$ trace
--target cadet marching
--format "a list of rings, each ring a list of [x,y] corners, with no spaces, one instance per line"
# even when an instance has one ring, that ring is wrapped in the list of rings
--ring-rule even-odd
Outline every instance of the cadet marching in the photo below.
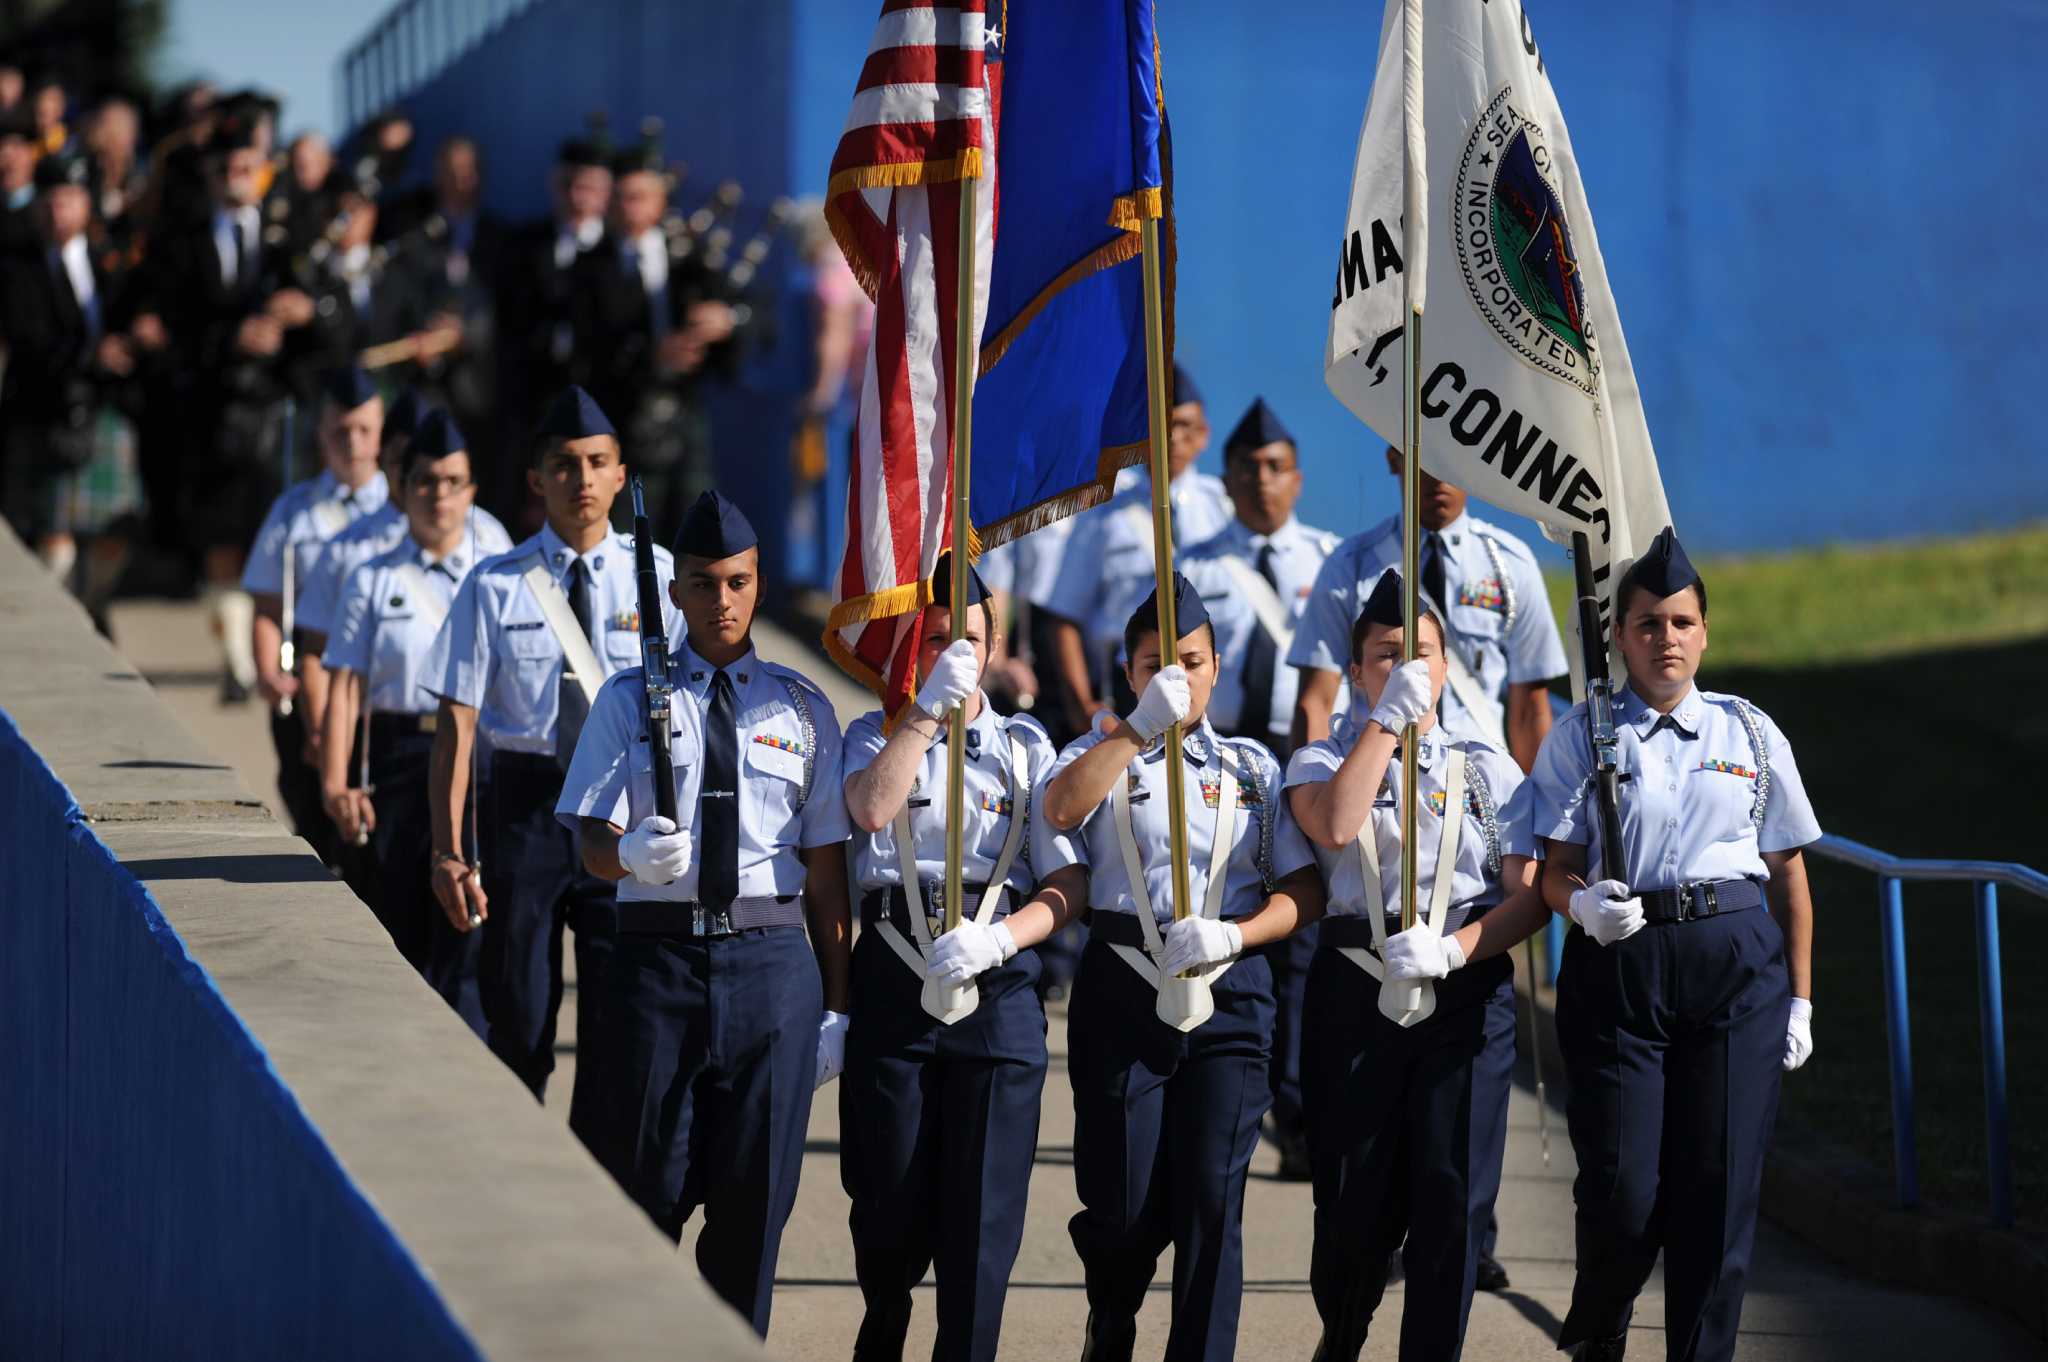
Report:
[[[1142,470],[1102,506],[970,563],[942,556],[931,599],[968,575],[964,637],[942,603],[921,613],[911,706],[842,720],[812,680],[753,651],[756,612],[783,587],[742,509],[712,484],[701,390],[748,344],[752,312],[713,248],[725,208],[681,220],[655,128],[621,151],[596,132],[566,140],[551,174],[552,217],[510,230],[479,209],[476,148],[456,138],[436,151],[432,187],[408,199],[379,183],[402,140],[383,122],[338,162],[317,139],[276,149],[276,106],[249,93],[178,108],[144,194],[108,182],[121,163],[0,110],[6,514],[97,613],[127,557],[150,543],[183,559],[221,634],[224,700],[268,705],[283,801],[298,830],[374,911],[400,953],[539,1099],[553,1071],[568,944],[579,980],[573,1130],[666,1236],[703,1213],[696,1260],[708,1283],[765,1337],[813,1100],[836,1078],[862,1323],[851,1356],[900,1358],[923,1275],[936,1276],[937,1359],[998,1357],[1047,1074],[1046,1001],[1068,999],[1087,1359],[1130,1357],[1141,1311],[1170,1311],[1167,1358],[1226,1359],[1238,1352],[1246,1175],[1262,1134],[1314,1193],[1312,1293],[1324,1359],[1356,1358],[1375,1327],[1415,1360],[1458,1357],[1474,1292],[1508,1284],[1491,1248],[1516,1047],[1510,950],[1559,913],[1572,923],[1557,992],[1577,1157],[1577,1281],[1559,1346],[1618,1359],[1638,1292],[1663,1254],[1671,1358],[1732,1357],[1780,1077],[1812,1055],[1812,915],[1799,851],[1820,835],[1786,737],[1748,702],[1694,686],[1708,634],[1707,587],[1669,529],[1610,593],[1628,683],[1616,694],[1620,845],[1594,814],[1586,705],[1553,719],[1548,687],[1567,667],[1533,553],[1438,479],[1423,479],[1416,658],[1405,663],[1397,521],[1346,538],[1299,523],[1300,451],[1277,411],[1255,398],[1224,440],[1221,482],[1194,468],[1210,439],[1207,405],[1187,370],[1172,372],[1169,502],[1184,555],[1160,574]],[[965,714],[964,900],[945,929],[947,719]],[[661,618],[644,612],[618,501],[635,475],[652,486]],[[1157,1015],[1162,983],[1203,980],[1214,1012],[1180,1027]],[[652,731],[643,635],[667,639],[664,718]],[[1172,827],[1184,828],[1192,914],[1173,915]],[[1398,865],[1413,859],[1421,920],[1402,929]],[[1405,790],[1397,744],[1414,727],[1416,789]],[[1417,846],[1403,848],[1399,808],[1418,800]],[[1399,1321],[1382,1307],[1393,1273],[1408,1283]],[[119,128],[133,107],[111,98],[90,111]],[[1171,1245],[1171,1296],[1148,1292]],[[1178,637],[1161,637],[1163,579]],[[998,696],[1050,702],[1003,713]]]

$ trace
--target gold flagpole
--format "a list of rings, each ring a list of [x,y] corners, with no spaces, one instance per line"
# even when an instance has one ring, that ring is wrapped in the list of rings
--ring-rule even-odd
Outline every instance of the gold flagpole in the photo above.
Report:
[[[1179,634],[1173,586],[1173,544],[1168,455],[1169,408],[1167,363],[1164,332],[1163,271],[1159,218],[1145,218],[1141,226],[1148,390],[1149,463],[1153,518],[1156,595],[1162,667],[1176,663]],[[1192,974],[1174,978],[1161,977],[1157,1011],[1162,1020],[1184,1031],[1199,1025],[1214,1011],[1206,981]],[[1185,817],[1168,817],[1174,921],[1182,920],[1192,913]],[[1185,810],[1181,725],[1177,722],[1166,729],[1165,796],[1168,807],[1177,814]]]
[[[1419,424],[1420,360],[1422,309],[1411,307],[1405,322],[1405,359],[1408,382],[1405,395],[1402,497],[1403,661],[1413,661],[1418,657],[1419,477]],[[1417,727],[1412,723],[1404,726],[1401,736],[1403,793],[1402,809],[1401,920],[1404,931],[1417,922]]]
[[[970,571],[968,548],[972,531],[969,499],[973,392],[978,369],[978,334],[975,328],[976,230],[976,179],[963,176],[960,183],[953,423],[951,562],[949,601],[952,641],[966,637]],[[963,881],[964,776],[967,722],[964,702],[954,707],[949,718],[946,806],[946,872],[942,923],[947,932],[959,927],[962,917]],[[955,989],[945,989],[928,979],[923,1004],[932,1015],[949,1024],[975,1011],[979,993],[972,981]]]

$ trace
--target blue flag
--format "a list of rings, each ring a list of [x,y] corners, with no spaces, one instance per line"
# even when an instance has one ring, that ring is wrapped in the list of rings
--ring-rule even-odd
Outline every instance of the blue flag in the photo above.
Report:
[[[1119,468],[1141,461],[1147,449],[1148,425],[1140,223],[1161,217],[1167,365],[1172,355],[1173,244],[1170,190],[1153,0],[1041,0],[1011,8],[992,48],[998,116],[998,214],[973,426],[971,513],[982,545],[999,543],[1107,499]]]

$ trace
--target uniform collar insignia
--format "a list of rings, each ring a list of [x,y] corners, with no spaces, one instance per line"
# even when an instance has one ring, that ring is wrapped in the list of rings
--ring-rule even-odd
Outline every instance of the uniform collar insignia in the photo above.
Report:
[[[1211,750],[1215,743],[1214,735],[1205,716],[1198,726],[1183,731],[1183,750],[1186,758],[1198,766],[1206,765]],[[1144,759],[1150,763],[1160,760],[1164,752],[1164,736],[1154,740],[1144,754]]]
[[[1640,739],[1646,739],[1654,733],[1666,717],[1650,707],[1629,688],[1624,688],[1621,694],[1623,721],[1633,727]],[[1671,725],[1688,737],[1696,737],[1700,729],[1703,705],[1695,686],[1668,715]]]

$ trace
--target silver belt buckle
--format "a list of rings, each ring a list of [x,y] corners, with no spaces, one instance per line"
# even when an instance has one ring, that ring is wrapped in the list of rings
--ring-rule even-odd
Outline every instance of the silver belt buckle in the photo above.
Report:
[[[1700,898],[1704,911],[1699,913],[1698,917],[1711,916],[1718,914],[1718,905],[1717,888],[1715,882],[1706,882],[1700,886],[1701,891]]]
[[[692,907],[692,926],[693,934],[699,937],[707,936],[707,915],[705,909],[700,902]]]

